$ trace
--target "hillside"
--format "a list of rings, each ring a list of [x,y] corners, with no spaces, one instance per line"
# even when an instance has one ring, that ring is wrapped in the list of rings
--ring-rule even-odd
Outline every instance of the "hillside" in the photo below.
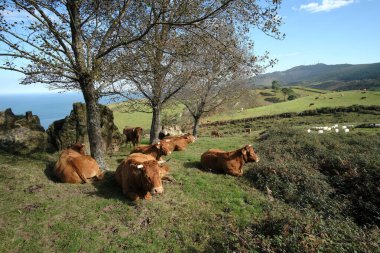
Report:
[[[316,88],[335,90],[360,89],[360,88],[375,89],[380,88],[380,63],[375,63],[371,64],[360,64],[354,65],[348,64],[328,65],[324,64],[306,65],[298,66],[285,71],[279,71],[261,75],[253,80],[253,84],[261,86],[270,86],[273,80],[279,81],[282,85],[286,86],[298,84],[299,85],[308,86],[312,85]],[[344,87],[348,84],[348,88]]]
[[[365,93],[358,91],[346,91],[344,92],[332,92],[325,94],[320,94],[307,96],[296,99],[296,100],[273,104],[244,110],[245,111],[232,111],[219,114],[207,118],[207,121],[211,122],[229,119],[238,119],[268,115],[272,115],[290,112],[300,112],[306,110],[315,109],[325,107],[332,107],[358,105],[380,105],[380,92],[373,92],[369,91]]]

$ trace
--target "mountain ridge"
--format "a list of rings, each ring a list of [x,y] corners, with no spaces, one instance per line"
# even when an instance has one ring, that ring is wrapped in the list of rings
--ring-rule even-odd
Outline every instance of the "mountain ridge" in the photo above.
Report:
[[[257,86],[270,86],[273,80],[279,81],[284,86],[290,86],[295,85],[308,86],[316,88],[335,90],[340,89],[346,90],[367,87],[369,88],[380,89],[380,62],[376,63],[364,64],[340,64],[330,65],[322,63],[311,65],[302,65],[294,67],[284,71],[276,71],[271,73],[263,74],[253,79],[253,83]]]

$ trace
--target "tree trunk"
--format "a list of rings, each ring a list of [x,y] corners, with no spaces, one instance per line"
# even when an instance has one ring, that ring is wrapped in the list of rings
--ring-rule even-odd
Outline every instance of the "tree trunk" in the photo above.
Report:
[[[194,117],[193,132],[193,136],[197,138],[198,130],[199,125],[200,117]]]
[[[103,149],[104,147],[102,138],[101,133],[101,125],[99,108],[98,104],[98,100],[94,86],[92,83],[86,83],[81,85],[84,98],[86,105],[87,127],[89,139],[91,156],[97,161],[99,165],[102,170],[109,170],[104,159],[104,153]]]
[[[158,141],[158,137],[160,129],[161,118],[161,108],[158,106],[153,106],[152,109],[153,109],[153,113],[151,126],[150,133],[150,144],[153,144],[154,142]]]

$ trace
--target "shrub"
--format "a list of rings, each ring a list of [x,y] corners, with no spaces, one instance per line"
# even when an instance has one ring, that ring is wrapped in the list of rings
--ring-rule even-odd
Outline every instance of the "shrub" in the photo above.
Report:
[[[352,134],[348,135],[338,134],[311,135],[301,131],[277,128],[269,130],[260,141],[256,148],[261,158],[260,166],[247,172],[246,176],[253,186],[265,192],[267,186],[271,190],[274,197],[298,208],[311,208],[327,217],[350,216],[360,225],[369,224],[380,225],[380,200],[379,196],[380,168],[380,136],[368,136],[368,134]]]

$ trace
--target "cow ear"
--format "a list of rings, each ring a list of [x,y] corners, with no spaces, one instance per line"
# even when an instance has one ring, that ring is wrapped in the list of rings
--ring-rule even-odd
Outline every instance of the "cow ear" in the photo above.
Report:
[[[244,156],[247,152],[246,149],[242,149],[242,153]]]

